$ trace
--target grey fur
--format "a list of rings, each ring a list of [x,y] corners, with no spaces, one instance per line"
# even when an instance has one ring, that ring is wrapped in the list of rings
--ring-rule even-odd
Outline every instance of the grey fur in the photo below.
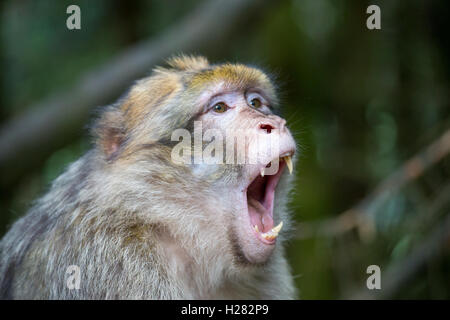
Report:
[[[209,222],[204,208],[196,205],[195,196],[187,199],[183,195],[191,186],[181,184],[176,188],[172,187],[173,199],[158,192],[158,186],[147,186],[145,193],[129,192],[125,190],[140,190],[140,178],[145,178],[149,172],[135,174],[135,181],[124,182],[121,178],[128,173],[111,173],[109,182],[103,169],[92,167],[96,162],[96,154],[92,151],[74,163],[54,183],[48,194],[38,201],[28,214],[16,222],[0,243],[1,253],[0,278],[2,299],[124,299],[245,298],[293,298],[295,293],[280,239],[273,257],[263,266],[246,265],[236,260],[232,251],[224,245],[227,235]],[[70,265],[78,265],[81,270],[81,286],[79,290],[68,289],[66,269]],[[168,232],[164,226],[177,223],[177,227]],[[133,233],[137,227],[141,238],[135,239]],[[215,216],[220,209],[210,210]],[[208,190],[204,190],[204,197],[208,197]],[[218,202],[214,208],[224,207]],[[203,225],[202,231],[198,231],[198,225]],[[191,237],[195,231],[199,237]]]
[[[16,222],[0,242],[0,298],[5,299],[258,299],[289,299],[297,296],[284,251],[284,236],[289,230],[289,217],[286,210],[289,176],[284,175],[277,189],[274,215],[285,222],[285,226],[277,241],[277,248],[265,264],[255,265],[247,262],[236,246],[230,221],[236,220],[236,213],[229,208],[233,201],[230,195],[221,193],[221,185],[191,176],[188,168],[172,165],[167,161],[170,147],[161,143],[156,139],[138,144],[127,154],[128,142],[155,134],[153,127],[140,120],[139,128],[126,132],[121,125],[122,117],[117,106],[106,109],[102,124],[113,129],[111,134],[119,134],[123,145],[106,158],[98,144],[84,156],[69,166],[65,172],[55,180],[48,193],[38,200],[28,213]],[[80,289],[68,289],[66,269],[71,265],[79,266],[81,273]],[[156,123],[172,123],[176,126],[177,121],[149,118]],[[173,102],[169,109],[176,113],[179,103]],[[156,99],[158,106],[164,102]],[[168,113],[160,112],[161,118]]]

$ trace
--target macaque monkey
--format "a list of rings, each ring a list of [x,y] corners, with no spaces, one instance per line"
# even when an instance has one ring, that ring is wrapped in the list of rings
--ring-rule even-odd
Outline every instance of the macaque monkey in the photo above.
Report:
[[[48,193],[38,200],[28,213],[15,223],[0,243],[0,297],[4,299],[291,299],[297,296],[283,247],[290,225],[286,207],[296,145],[284,119],[276,115],[277,105],[276,89],[267,75],[258,69],[238,64],[211,64],[203,57],[178,56],[168,60],[167,67],[157,67],[150,76],[136,82],[125,96],[116,103],[103,109],[92,129],[94,139],[93,148],[71,165],[53,183]],[[252,157],[255,161],[237,161],[238,156],[229,154],[230,145]],[[179,128],[190,134],[193,140],[174,134]],[[233,138],[242,138],[244,132],[246,140],[239,145]]]

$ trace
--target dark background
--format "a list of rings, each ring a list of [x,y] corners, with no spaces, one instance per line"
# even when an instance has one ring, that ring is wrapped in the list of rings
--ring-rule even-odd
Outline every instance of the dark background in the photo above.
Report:
[[[279,1],[248,0],[236,1],[35,1],[15,0],[1,2],[0,102],[0,236],[11,225],[68,165],[87,150],[91,142],[86,129],[96,107],[114,102],[135,80],[148,74],[153,66],[173,54],[182,52],[206,55],[212,62],[232,61],[260,65],[276,75],[281,85],[283,113],[301,148],[291,206],[298,228],[288,247],[288,256],[303,299],[372,298],[404,298],[450,299],[450,166],[449,41],[448,30],[450,18],[448,1],[418,1],[301,0]],[[366,268],[373,264],[381,267],[382,289],[375,292],[366,288]],[[371,3],[381,7],[381,30],[368,30],[366,9]],[[72,3],[81,7],[81,30],[68,30],[66,9]]]

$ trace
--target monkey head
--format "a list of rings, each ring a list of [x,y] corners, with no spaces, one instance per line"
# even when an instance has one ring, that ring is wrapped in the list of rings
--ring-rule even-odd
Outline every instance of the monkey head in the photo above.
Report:
[[[267,262],[281,236],[280,231],[289,218],[285,213],[288,173],[292,172],[292,158],[295,153],[296,145],[284,119],[276,114],[278,103],[275,87],[267,75],[258,69],[238,64],[209,64],[205,58],[180,56],[170,59],[166,68],[156,68],[150,77],[138,81],[118,104],[105,111],[95,127],[98,138],[97,144],[109,176],[115,176],[115,183],[128,183],[119,190],[126,190],[128,207],[149,219],[171,227],[170,231],[175,236],[188,234],[196,245],[206,247],[201,234],[209,234],[217,243],[209,244],[221,249],[220,254],[230,254],[234,261],[255,265]],[[152,201],[153,212],[146,210],[145,201]],[[159,210],[154,209],[157,202]],[[125,197],[123,193],[116,197]]]

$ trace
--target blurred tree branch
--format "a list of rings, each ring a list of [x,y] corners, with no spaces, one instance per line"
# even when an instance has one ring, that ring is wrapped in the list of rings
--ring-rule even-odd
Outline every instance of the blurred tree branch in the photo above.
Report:
[[[350,295],[348,299],[386,299],[393,298],[398,291],[427,264],[427,262],[445,252],[447,252],[450,246],[450,214],[448,214],[442,223],[441,223],[430,232],[430,236],[422,241],[420,245],[408,256],[404,259],[396,263],[385,271],[382,270],[381,281],[381,290],[369,290],[365,287]]]
[[[364,239],[371,238],[374,232],[373,222],[371,216],[384,201],[388,197],[395,191],[399,189],[412,180],[416,179],[424,173],[426,169],[438,162],[450,152],[450,129],[448,129],[437,139],[428,146],[421,152],[411,158],[384,180],[367,196],[357,204],[334,218],[313,222],[302,223],[298,224],[297,239],[304,239],[318,236],[327,237],[331,237],[348,231],[354,228],[358,229],[359,233]]]
[[[93,107],[109,103],[110,99],[115,99],[133,80],[146,74],[151,67],[171,55],[178,52],[204,49],[215,45],[219,46],[229,31],[248,14],[254,12],[268,2],[264,0],[216,0],[206,1],[184,19],[156,38],[144,41],[121,53],[100,67],[82,76],[74,86],[63,92],[58,93],[31,106],[28,111],[5,124],[0,131],[0,187],[10,186],[28,171],[39,165],[52,152],[82,133],[81,129]],[[217,23],[218,16],[221,21],[227,23]]]
[[[415,219],[407,220],[402,224],[401,229],[405,232],[416,232],[424,229],[424,227],[430,226],[436,224],[437,220],[442,218],[442,214],[446,207],[450,202],[450,183],[447,183],[439,188],[435,195],[429,200],[425,202],[418,207],[418,212],[423,213]]]

